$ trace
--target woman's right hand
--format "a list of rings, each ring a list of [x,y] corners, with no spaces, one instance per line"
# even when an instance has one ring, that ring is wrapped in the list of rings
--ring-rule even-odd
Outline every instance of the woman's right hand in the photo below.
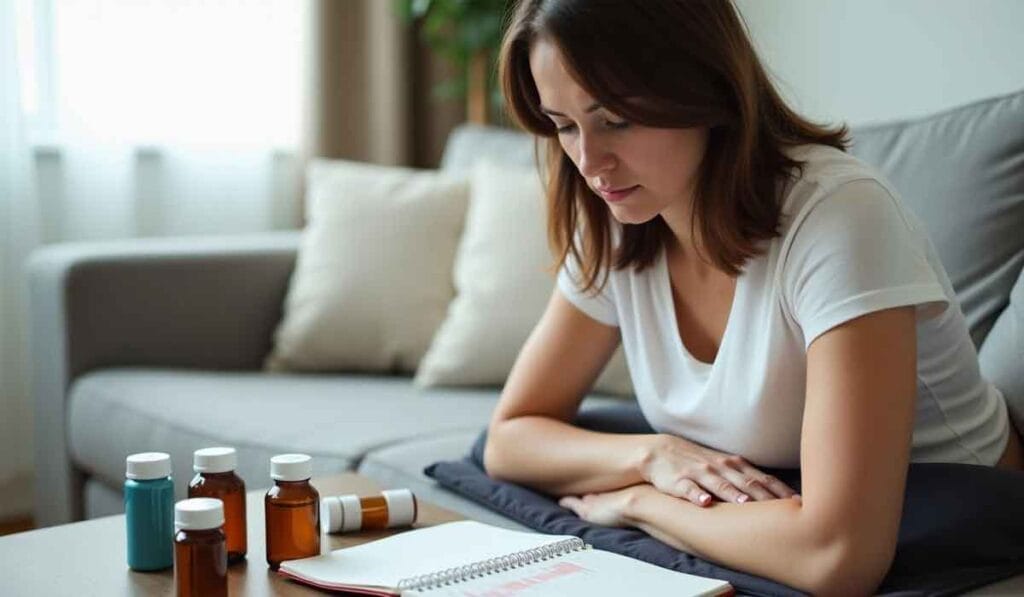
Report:
[[[709,506],[715,498],[725,502],[742,503],[752,500],[761,501],[793,497],[797,493],[778,479],[755,468],[741,457],[716,451],[679,437],[666,434],[657,434],[643,462],[641,473],[646,481],[664,493],[686,499],[699,506]]]

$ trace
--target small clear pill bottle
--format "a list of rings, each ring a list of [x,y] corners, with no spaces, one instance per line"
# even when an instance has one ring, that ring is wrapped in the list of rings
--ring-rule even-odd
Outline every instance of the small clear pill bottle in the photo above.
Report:
[[[158,452],[149,452],[129,455],[126,460],[126,479],[124,487],[124,498],[126,531],[127,563],[130,568],[137,571],[152,571],[170,568],[173,564],[173,548],[174,492],[171,474],[171,462],[169,454]]]
[[[330,533],[341,533],[409,526],[415,522],[418,512],[418,505],[415,497],[409,489],[384,490],[380,495],[361,497],[354,495],[331,496],[323,498],[321,510],[324,528]]]
[[[213,498],[193,498],[178,502],[175,507],[174,566],[174,578],[177,597],[224,597],[228,596],[227,579],[227,551],[225,534],[222,529],[225,521],[223,501]]]
[[[276,570],[283,561],[320,555],[320,528],[319,513],[320,497],[318,491],[308,482],[312,475],[312,458],[304,454],[284,454],[271,457],[271,476],[275,484],[267,493],[264,500],[266,532],[266,558],[271,569]]]
[[[244,481],[234,472],[238,463],[235,448],[225,447],[203,448],[194,452],[193,470],[197,473],[188,486],[188,498],[206,497],[219,499],[223,502],[224,518],[224,533],[226,537],[229,564],[237,563],[245,558],[247,549],[246,495]]]

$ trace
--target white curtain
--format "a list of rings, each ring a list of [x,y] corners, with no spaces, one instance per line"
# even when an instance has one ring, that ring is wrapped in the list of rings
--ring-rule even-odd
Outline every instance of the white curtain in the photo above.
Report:
[[[0,518],[7,518],[27,511],[31,497],[24,488],[31,466],[31,425],[27,370],[24,286],[20,270],[25,256],[38,242],[40,229],[35,206],[29,199],[34,195],[32,169],[22,98],[21,81],[23,70],[18,51],[24,40],[15,35],[21,5],[0,0],[0,456]]]
[[[31,495],[24,480],[31,478],[31,411],[27,349],[25,259],[32,250],[49,243],[145,236],[246,233],[299,226],[299,148],[308,2],[283,0],[0,0],[0,171],[0,518],[29,512]]]

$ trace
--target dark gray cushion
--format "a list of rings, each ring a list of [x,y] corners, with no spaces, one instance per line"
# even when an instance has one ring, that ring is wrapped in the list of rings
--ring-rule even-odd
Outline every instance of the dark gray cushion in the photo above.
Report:
[[[955,289],[965,314],[976,347],[980,347],[1007,304],[1010,290],[1020,275],[1024,259],[1024,91],[963,106],[921,119],[883,124],[854,130],[851,153],[879,170],[894,185],[905,203],[924,224]]]
[[[884,595],[948,595],[962,593],[1024,572],[1024,473],[961,464],[913,464],[910,468],[895,560],[879,591]],[[792,595],[801,593],[785,585],[718,565],[676,550],[638,530],[610,528],[584,522],[550,497],[514,484],[493,480],[483,471],[482,458],[486,435],[482,434],[465,460],[432,464],[425,472],[446,487],[495,510],[527,526],[546,533],[576,535],[600,549],[624,554],[670,569],[726,580],[742,593],[756,595]],[[608,410],[597,410],[580,416],[575,423],[583,427],[610,432],[652,432],[635,405],[625,405]],[[769,470],[795,489],[800,490],[799,470]]]

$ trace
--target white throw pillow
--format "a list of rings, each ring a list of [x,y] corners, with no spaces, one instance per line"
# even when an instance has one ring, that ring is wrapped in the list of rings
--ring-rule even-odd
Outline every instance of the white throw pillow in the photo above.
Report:
[[[412,372],[416,369],[446,311],[454,292],[451,284],[453,259],[460,235],[468,197],[468,182],[437,171],[424,171],[336,160],[314,160],[308,168],[307,221],[286,300],[284,317],[275,334],[275,346],[266,363],[268,369],[317,371],[348,370]]]
[[[530,169],[503,167],[482,159],[471,171],[470,200],[465,227],[455,260],[455,279],[456,295],[417,372],[415,381],[419,386],[503,385],[523,344],[539,319],[554,288],[554,275],[547,270],[552,263],[546,237],[544,194],[537,171]],[[632,387],[620,348],[597,383],[594,390],[616,394],[632,394]]]

